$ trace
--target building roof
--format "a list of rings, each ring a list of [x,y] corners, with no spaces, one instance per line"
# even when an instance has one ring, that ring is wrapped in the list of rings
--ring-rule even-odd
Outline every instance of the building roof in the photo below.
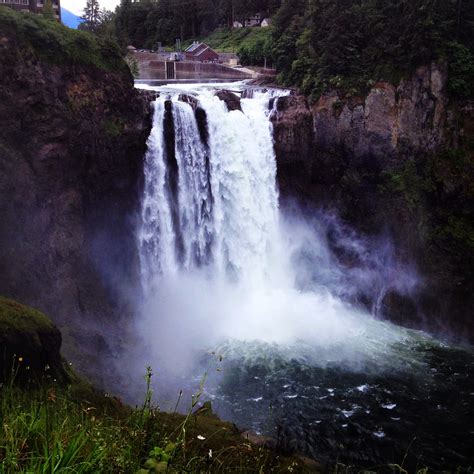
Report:
[[[184,51],[187,52],[192,52],[196,49],[203,44],[204,43],[202,43],[195,41]]]
[[[191,54],[195,57],[199,57],[200,56],[205,52],[210,51],[216,55],[217,57],[219,53],[217,53],[210,47],[206,44],[201,42],[194,42],[191,46],[186,49],[185,52]]]
[[[217,53],[208,46],[206,47],[195,54],[197,57],[201,56],[204,52],[209,51],[213,53],[217,56],[218,56],[218,53]]]

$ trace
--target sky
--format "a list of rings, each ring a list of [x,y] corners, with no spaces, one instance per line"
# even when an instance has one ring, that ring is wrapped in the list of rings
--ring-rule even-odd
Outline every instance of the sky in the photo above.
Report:
[[[61,6],[66,9],[79,16],[81,16],[87,0],[61,0]],[[120,0],[99,0],[99,5],[100,3],[101,8],[105,8],[109,10],[115,10],[115,8],[120,2]]]

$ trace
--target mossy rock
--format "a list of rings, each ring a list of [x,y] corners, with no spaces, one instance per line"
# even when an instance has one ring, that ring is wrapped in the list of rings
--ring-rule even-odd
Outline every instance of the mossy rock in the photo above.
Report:
[[[50,380],[65,383],[69,381],[70,377],[65,363],[60,354],[61,342],[61,333],[45,315],[36,310],[9,299],[0,296],[0,383],[11,379],[13,374],[16,381],[20,383],[38,383],[45,380]]]

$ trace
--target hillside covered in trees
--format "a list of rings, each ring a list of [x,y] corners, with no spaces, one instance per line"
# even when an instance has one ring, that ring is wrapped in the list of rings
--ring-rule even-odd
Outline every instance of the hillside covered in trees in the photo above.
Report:
[[[116,35],[121,42],[132,44],[136,47],[153,48],[160,42],[164,45],[173,45],[176,39],[183,41],[193,39],[207,35],[219,27],[231,27],[235,21],[240,21],[257,13],[261,13],[266,16],[276,13],[281,4],[280,0],[185,0],[166,0],[133,2],[129,0],[123,0],[116,12],[115,25]]]
[[[351,93],[365,92],[379,79],[396,83],[403,77],[410,75],[417,66],[435,61],[445,62],[449,66],[451,94],[458,98],[472,97],[474,93],[474,2],[466,0],[266,0],[143,0],[139,1],[123,0],[114,13],[104,12],[97,8],[95,18],[87,19],[82,27],[102,35],[113,36],[124,47],[130,44],[138,48],[155,49],[160,42],[163,46],[173,46],[177,38],[183,42],[209,37],[213,47],[220,48],[219,40],[223,43],[222,49],[238,52],[244,65],[263,65],[265,60],[276,67],[282,85],[299,87],[304,93],[315,96],[332,87]],[[273,26],[255,34],[245,29],[241,33],[231,28],[235,21],[241,22],[255,14],[272,17]],[[88,4],[97,4],[97,0],[89,0]]]
[[[316,95],[331,87],[340,88],[350,92],[364,91],[380,79],[397,83],[400,78],[411,74],[417,66],[439,60],[448,62],[450,70],[450,92],[458,97],[472,97],[474,84],[474,2],[466,0],[311,0],[284,0],[274,19],[272,54],[283,84],[300,86],[305,93]]]

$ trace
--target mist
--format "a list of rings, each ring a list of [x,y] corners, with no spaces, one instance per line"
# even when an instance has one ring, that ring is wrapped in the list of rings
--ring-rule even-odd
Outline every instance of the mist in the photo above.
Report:
[[[197,98],[207,117],[209,144],[202,144],[192,107],[171,93],[156,101],[154,123],[145,164],[145,186],[141,225],[137,233],[141,264],[142,296],[137,304],[137,316],[133,326],[139,344],[130,348],[121,364],[127,373],[142,374],[145,366],[152,366],[169,396],[197,381],[207,369],[202,360],[211,361],[211,371],[218,366],[209,354],[229,359],[242,356],[260,358],[272,353],[286,360],[298,358],[318,367],[335,364],[361,371],[369,365],[385,370],[396,364],[400,345],[418,335],[382,320],[381,301],[389,289],[405,295],[414,295],[420,282],[415,269],[399,263],[388,235],[362,237],[339,221],[336,215],[314,209],[302,209],[294,202],[279,203],[270,116],[273,111],[268,105],[273,93],[257,94],[242,100],[242,111],[228,112],[225,103],[206,90],[198,90]],[[175,148],[170,152],[163,130],[167,120],[174,120]],[[174,166],[178,168],[178,192],[167,182]],[[164,100],[172,102],[172,117],[165,111]]]

